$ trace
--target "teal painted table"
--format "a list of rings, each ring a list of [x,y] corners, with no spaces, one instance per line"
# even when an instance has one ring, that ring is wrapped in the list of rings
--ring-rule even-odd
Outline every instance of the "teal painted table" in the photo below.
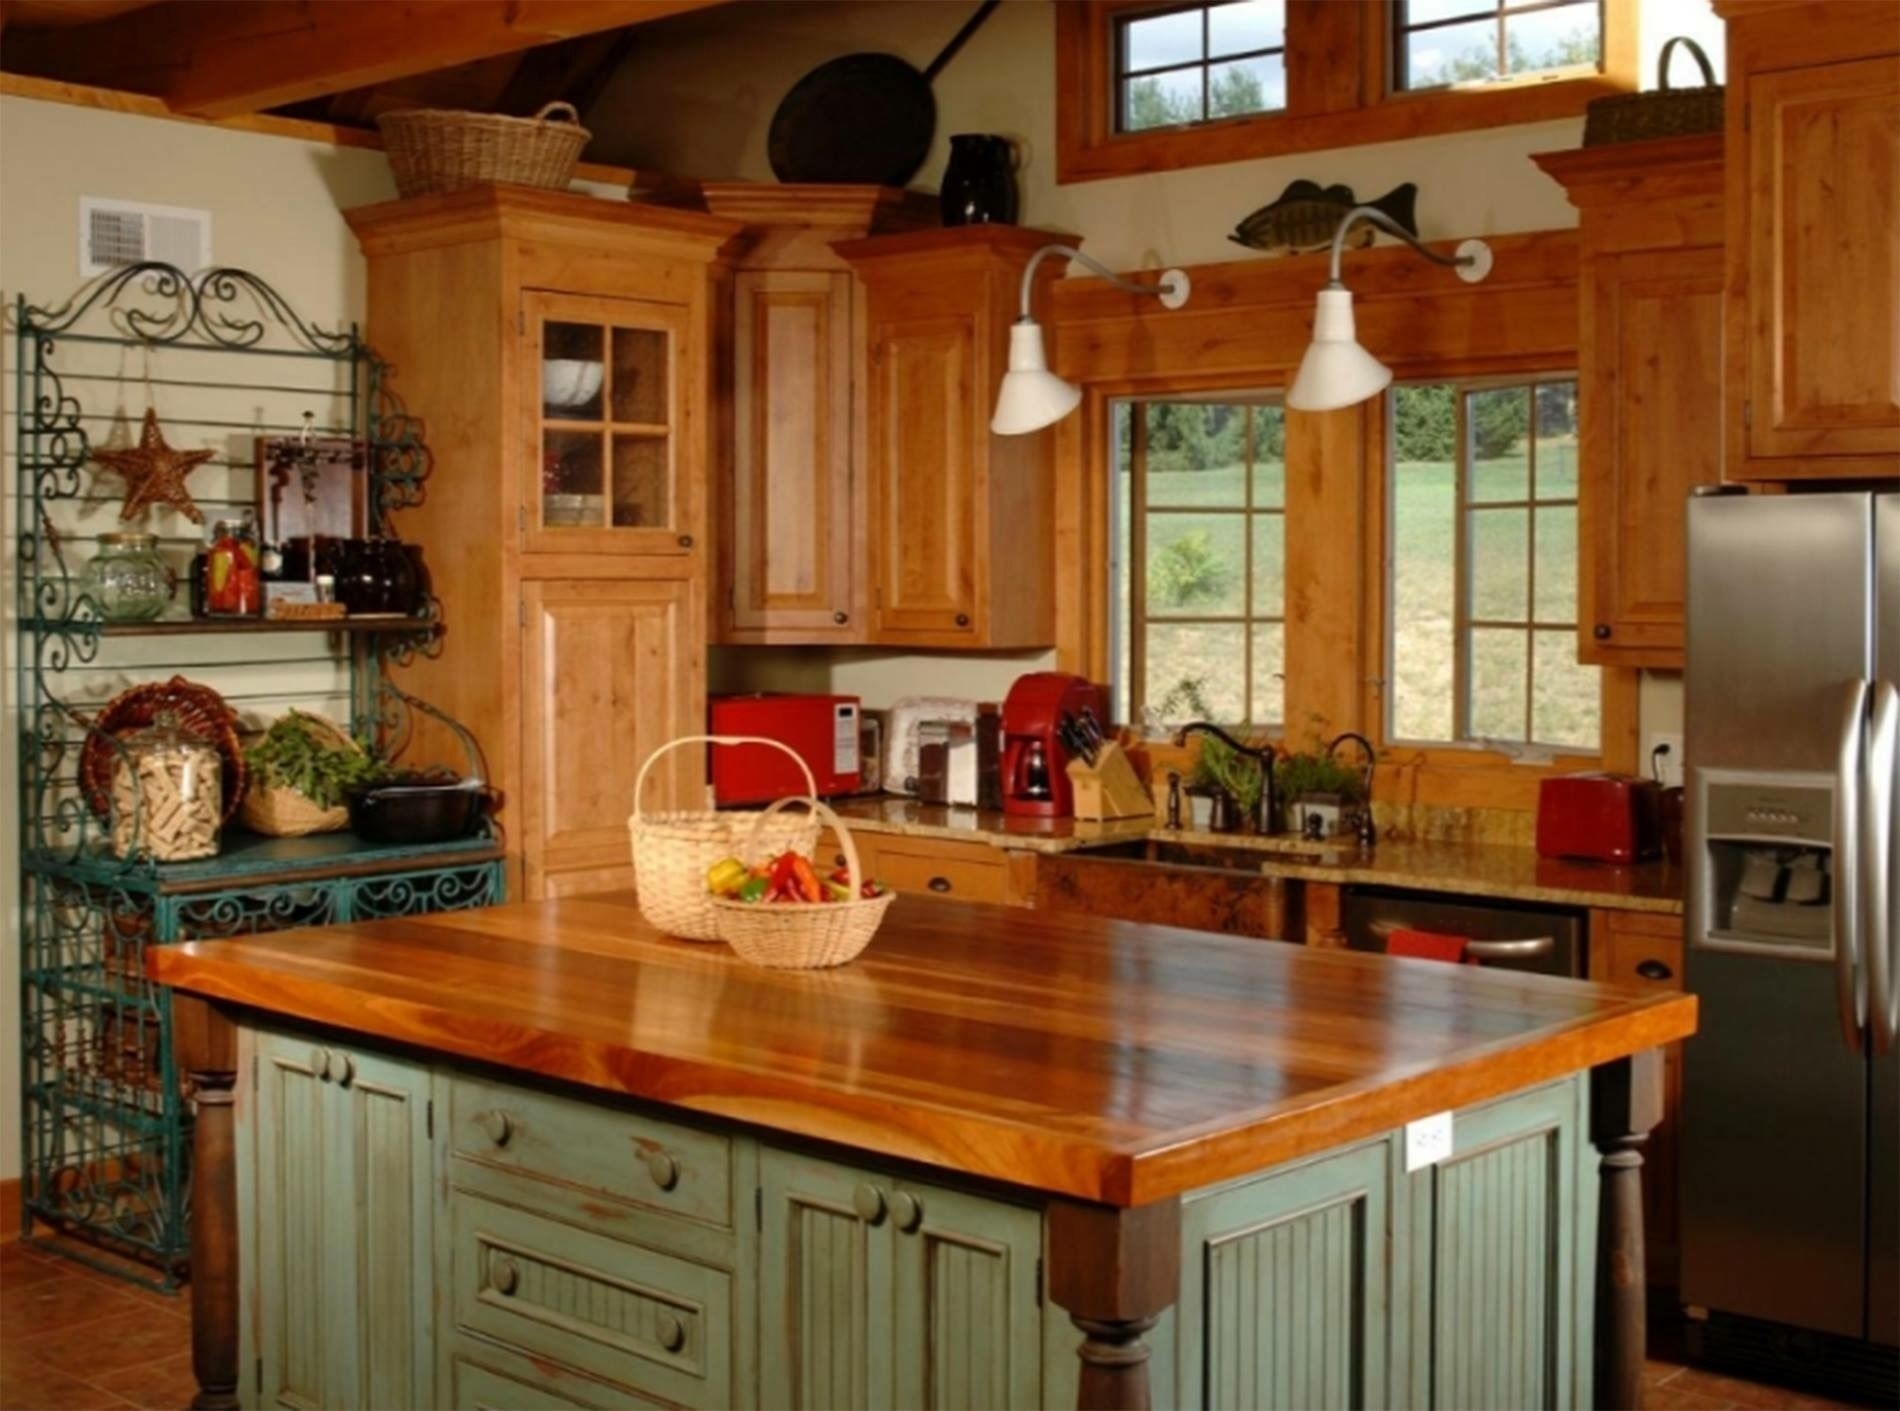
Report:
[[[201,1405],[948,1407],[1263,1406],[1578,1407],[1635,1403],[1641,1355],[1639,1142],[1656,1114],[1654,1048],[1693,1031],[1694,1002],[1573,982],[1244,941],[1088,918],[900,900],[870,952],[842,972],[752,971],[722,949],[656,936],[620,895],[153,950],[153,976],[214,1006],[195,1071],[212,1102],[199,1116],[200,1224],[227,1252],[199,1265]],[[1440,1160],[1408,1162],[1406,1123],[1454,1113]]]

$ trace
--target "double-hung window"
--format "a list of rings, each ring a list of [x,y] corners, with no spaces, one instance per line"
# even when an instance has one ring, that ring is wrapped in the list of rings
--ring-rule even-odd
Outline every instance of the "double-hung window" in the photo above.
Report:
[[[1179,724],[1195,718],[1254,728],[1277,728],[1284,716],[1285,417],[1276,395],[1223,393],[1201,398],[1138,399],[1115,404],[1112,581],[1115,709],[1118,720]]]
[[[1594,753],[1600,748],[1600,671],[1577,662],[1578,543],[1575,379],[1565,375],[1504,383],[1440,382],[1399,386],[1389,394],[1388,550],[1385,733],[1389,741],[1431,744],[1488,744]]]

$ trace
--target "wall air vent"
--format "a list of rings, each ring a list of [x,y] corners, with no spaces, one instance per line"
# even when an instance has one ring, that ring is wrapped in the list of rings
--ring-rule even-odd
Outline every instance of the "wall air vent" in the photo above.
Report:
[[[170,264],[192,275],[211,265],[211,214],[207,211],[81,196],[79,227],[80,244],[79,255],[81,277],[91,277],[120,266],[148,260]]]

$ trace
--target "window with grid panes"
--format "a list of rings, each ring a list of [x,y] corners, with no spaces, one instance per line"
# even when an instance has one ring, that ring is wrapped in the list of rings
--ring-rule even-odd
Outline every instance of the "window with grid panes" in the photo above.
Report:
[[[1285,499],[1284,414],[1276,398],[1226,393],[1201,399],[1140,399],[1115,404],[1114,550],[1111,559],[1117,719],[1178,724],[1195,718],[1251,727],[1274,727],[1283,720]]]
[[[1505,384],[1445,382],[1398,386],[1388,396],[1389,427],[1386,733],[1389,740],[1419,743],[1503,743],[1597,751],[1600,738],[1600,671],[1576,661],[1578,574],[1576,383],[1567,375]]]
[[[1145,9],[1117,21],[1115,55],[1116,129],[1127,132],[1178,126],[1281,110],[1286,107],[1285,0],[1229,0],[1225,3]]]
[[[1601,66],[1603,19],[1601,0],[1394,0],[1392,7],[1392,90],[1407,91],[1516,78],[1529,75],[1597,71]]]

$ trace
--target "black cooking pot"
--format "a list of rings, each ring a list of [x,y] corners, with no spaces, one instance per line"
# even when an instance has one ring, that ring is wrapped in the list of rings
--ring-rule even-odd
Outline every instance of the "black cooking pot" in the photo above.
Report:
[[[351,830],[362,840],[382,844],[424,845],[458,840],[474,834],[482,825],[490,802],[490,792],[483,782],[438,774],[401,774],[379,783],[353,787],[345,793]]]

